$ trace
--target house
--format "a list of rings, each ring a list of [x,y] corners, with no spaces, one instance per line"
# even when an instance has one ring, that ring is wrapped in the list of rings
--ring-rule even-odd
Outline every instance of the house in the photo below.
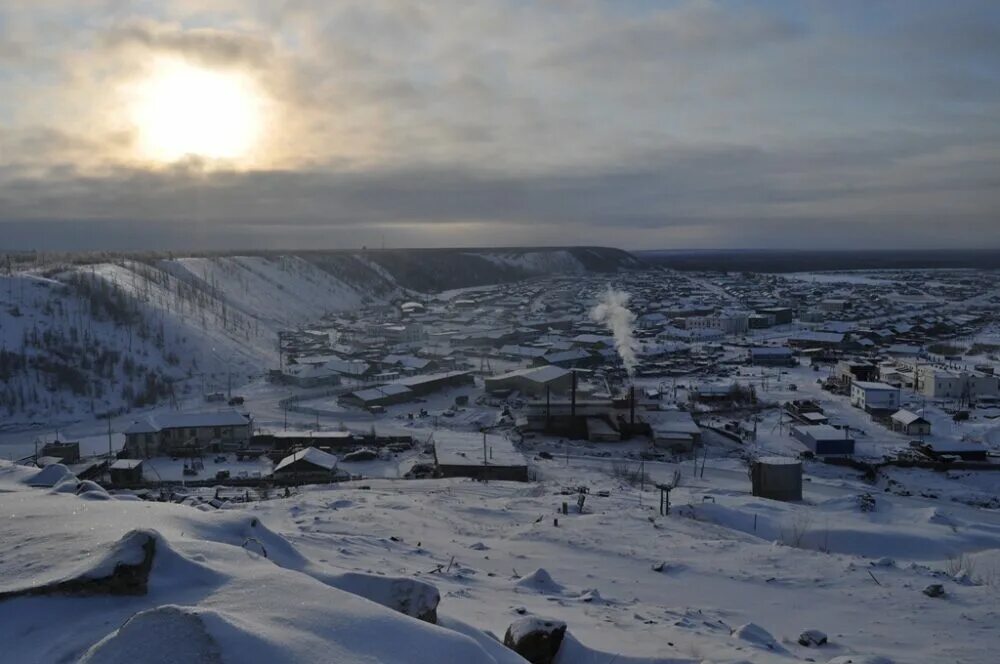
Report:
[[[150,415],[136,421],[125,430],[125,451],[130,458],[144,459],[159,456],[192,456],[202,454],[207,450],[239,449],[249,443],[251,422],[248,416],[232,409],[216,412],[172,412]]]
[[[433,433],[433,444],[435,463],[440,475],[444,477],[467,477],[484,480],[528,481],[527,460],[506,437],[494,434],[438,430]]]
[[[571,389],[572,379],[572,372],[560,367],[550,365],[546,366],[516,370],[501,375],[485,378],[485,390],[489,393],[497,393],[515,391],[533,397],[544,396],[547,392],[551,394],[563,393]]]
[[[313,447],[308,447],[285,457],[277,464],[272,472],[272,479],[296,483],[332,482],[343,478],[343,474],[338,474],[337,467],[338,460],[336,456]]]
[[[868,412],[879,411],[895,411],[899,409],[899,388],[883,383],[860,381],[856,381],[851,384],[850,400],[852,405]]]
[[[760,366],[795,366],[796,360],[791,349],[786,347],[755,347],[750,349],[749,354],[750,364]]]
[[[142,483],[142,460],[136,459],[118,459],[111,464],[110,469],[110,478],[113,486],[120,487],[134,486]]]
[[[792,426],[791,435],[801,442],[815,454],[823,456],[830,455],[849,455],[854,453],[855,443],[854,439],[850,437],[847,429],[842,430],[828,425],[805,425],[801,426]]]
[[[918,415],[910,411],[904,409],[900,409],[891,416],[891,429],[909,436],[922,436],[929,435],[931,431],[931,425],[929,421]]]

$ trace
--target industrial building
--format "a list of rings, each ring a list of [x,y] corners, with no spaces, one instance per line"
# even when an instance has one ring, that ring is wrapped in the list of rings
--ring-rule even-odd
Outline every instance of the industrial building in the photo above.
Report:
[[[484,480],[528,481],[527,460],[506,437],[494,434],[438,430],[433,433],[433,444],[435,464],[442,477],[467,477]]]
[[[821,456],[832,455],[849,455],[854,453],[855,443],[854,439],[849,436],[848,430],[842,430],[829,425],[822,425],[800,426],[792,426],[791,435],[800,441],[814,453]]]
[[[485,379],[485,391],[492,394],[517,391],[524,395],[532,397],[541,397],[547,393],[551,394],[564,393],[570,390],[572,383],[572,372],[557,366],[547,366],[515,370],[498,376],[489,377]]]
[[[750,349],[749,354],[750,364],[758,366],[794,366],[796,362],[792,349],[785,347],[755,347]]]

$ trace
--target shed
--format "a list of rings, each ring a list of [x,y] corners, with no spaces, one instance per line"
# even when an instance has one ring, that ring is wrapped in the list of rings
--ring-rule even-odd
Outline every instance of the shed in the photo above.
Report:
[[[142,460],[136,459],[118,459],[111,464],[110,469],[110,476],[111,482],[115,487],[133,486],[142,482]]]
[[[802,501],[802,464],[800,460],[786,457],[766,457],[753,460],[751,466],[752,495],[760,497],[783,501]]]
[[[604,419],[600,417],[586,417],[587,435],[587,440],[593,442],[616,442],[621,441],[622,435]]]
[[[815,454],[824,456],[829,455],[850,455],[854,453],[855,442],[846,429],[842,430],[829,425],[817,425],[813,426],[792,426],[792,436],[804,444]]]
[[[903,433],[910,436],[922,436],[931,434],[931,425],[929,421],[917,414],[905,409],[900,409],[891,416],[891,422],[892,430]]]
[[[288,480],[295,482],[328,482],[337,480],[337,464],[338,460],[336,456],[313,447],[308,447],[285,457],[274,468],[272,475],[275,479]]]

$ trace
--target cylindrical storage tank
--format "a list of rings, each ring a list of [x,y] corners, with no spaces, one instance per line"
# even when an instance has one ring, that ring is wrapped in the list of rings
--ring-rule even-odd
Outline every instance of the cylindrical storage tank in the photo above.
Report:
[[[798,459],[783,457],[765,457],[751,461],[752,495],[782,501],[800,501],[802,497],[802,462]]]

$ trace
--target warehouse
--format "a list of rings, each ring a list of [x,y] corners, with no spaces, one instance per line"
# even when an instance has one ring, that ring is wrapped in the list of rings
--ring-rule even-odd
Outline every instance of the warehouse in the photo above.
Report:
[[[849,435],[848,430],[841,430],[829,425],[817,425],[813,426],[792,426],[792,436],[801,442],[815,454],[823,456],[830,455],[850,455],[854,453],[855,441]]]
[[[563,393],[571,389],[572,379],[572,372],[559,367],[550,365],[536,368],[521,369],[497,376],[485,378],[485,388],[488,393],[496,393],[517,391],[524,395],[535,397],[545,396],[547,390],[552,394]]]
[[[413,392],[406,386],[394,383],[360,390],[340,396],[337,401],[342,405],[349,405],[364,408],[370,408],[376,406],[384,406],[409,401],[413,396]]]
[[[433,436],[435,463],[442,477],[466,477],[483,480],[495,480],[528,481],[527,460],[514,446],[512,442],[503,436],[493,434],[437,430]]]
[[[758,366],[793,366],[797,363],[791,349],[786,347],[755,347],[750,349],[750,364]]]

